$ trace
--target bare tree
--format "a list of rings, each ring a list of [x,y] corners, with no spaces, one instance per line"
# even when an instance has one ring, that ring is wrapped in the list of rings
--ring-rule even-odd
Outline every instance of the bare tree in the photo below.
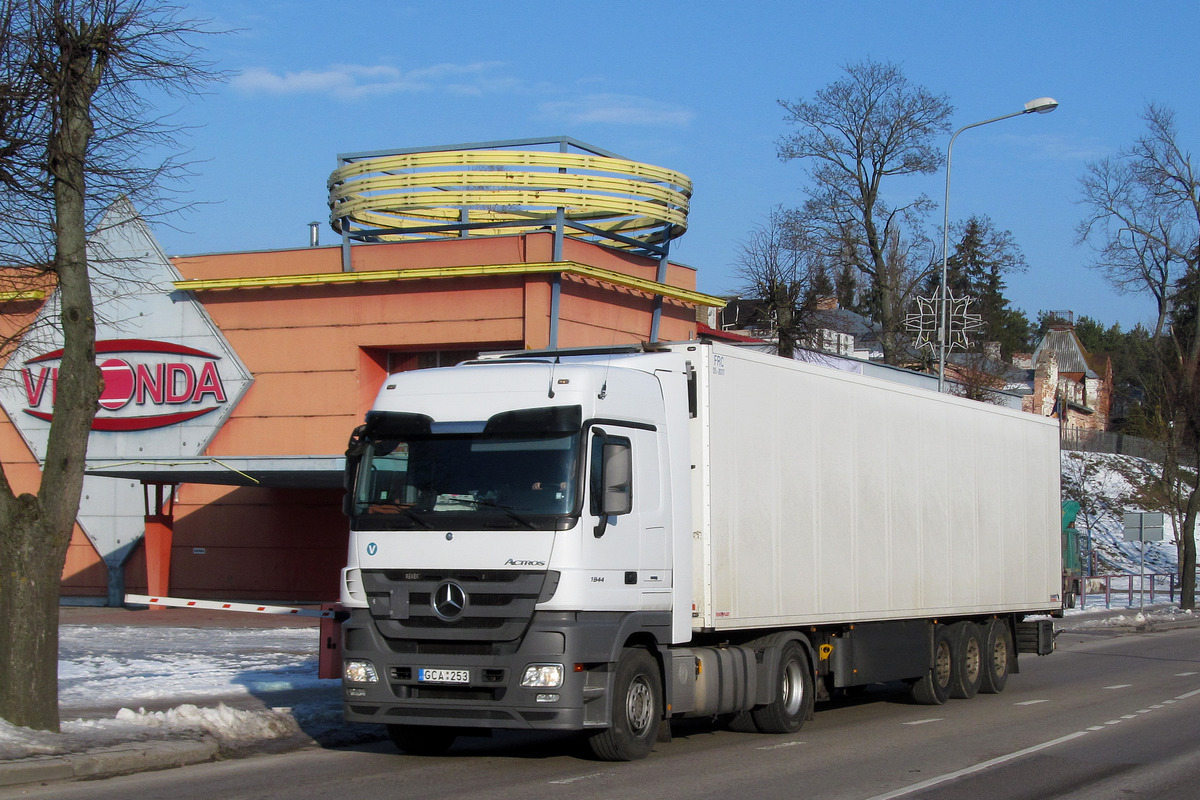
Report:
[[[167,124],[147,97],[153,93],[193,93],[212,75],[198,57],[190,35],[203,32],[200,24],[180,18],[181,9],[144,0],[3,0],[0,4],[0,178],[0,265],[19,298],[23,287],[53,290],[63,350],[46,453],[36,493],[20,491],[0,469],[0,619],[0,716],[19,726],[56,731],[59,725],[57,695],[58,596],[62,569],[79,505],[88,437],[101,389],[101,377],[95,362],[95,319],[87,251],[89,231],[105,207],[122,194],[155,208],[156,189],[180,167],[173,159],[144,164],[145,153],[173,143],[177,129]],[[29,315],[19,316],[5,335],[24,336]]]
[[[1196,556],[1195,528],[1200,509],[1200,463],[1196,455],[1200,441],[1200,291],[1200,177],[1192,166],[1189,153],[1180,146],[1174,113],[1166,107],[1151,103],[1143,114],[1148,129],[1136,142],[1113,158],[1090,164],[1081,183],[1083,201],[1090,211],[1079,227],[1079,238],[1098,242],[1103,256],[1098,264],[1118,288],[1143,290],[1152,295],[1158,306],[1160,335],[1156,361],[1158,404],[1164,419],[1165,451],[1164,480],[1187,484],[1186,496],[1178,499],[1183,512],[1183,529],[1178,542],[1183,607],[1194,607]]]
[[[787,112],[784,120],[796,129],[778,140],[778,155],[783,160],[804,159],[810,181],[803,216],[812,226],[807,235],[825,242],[830,254],[846,259],[869,279],[874,314],[881,327],[885,360],[894,364],[900,357],[906,294],[921,277],[920,270],[913,281],[912,268],[932,258],[913,259],[908,247],[896,248],[899,242],[917,243],[922,237],[910,232],[906,238],[900,231],[906,223],[912,232],[919,229],[921,217],[933,204],[923,195],[895,207],[887,202],[882,192],[885,179],[906,175],[935,173],[945,159],[934,143],[935,136],[948,132],[952,108],[947,97],[910,83],[897,65],[868,60],[844,67],[845,77],[820,90],[811,101],[779,102]],[[897,253],[911,256],[904,270],[891,260]]]
[[[797,227],[787,225],[787,216],[778,208],[772,211],[766,223],[755,228],[739,245],[735,270],[741,281],[739,291],[751,298],[762,301],[767,315],[777,337],[777,354],[791,359],[797,345],[812,332],[811,315],[817,299],[813,292],[814,281],[821,273],[820,259],[812,244],[796,236]]]
[[[1162,106],[1151,103],[1142,115],[1149,129],[1133,146],[1112,157],[1089,164],[1081,181],[1082,201],[1090,210],[1077,229],[1079,241],[1092,243],[1099,253],[1092,266],[1102,272],[1114,288],[1121,292],[1150,293],[1157,307],[1156,337],[1162,334],[1170,309],[1169,298],[1174,283],[1196,267],[1197,213],[1194,203],[1197,177],[1192,174],[1189,156],[1178,149],[1174,112]]]

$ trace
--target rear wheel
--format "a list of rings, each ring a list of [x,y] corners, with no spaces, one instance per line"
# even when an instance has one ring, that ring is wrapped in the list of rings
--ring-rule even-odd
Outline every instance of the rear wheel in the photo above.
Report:
[[[780,649],[775,697],[771,702],[752,711],[751,715],[758,730],[763,733],[792,733],[800,729],[811,710],[813,702],[813,679],[807,656],[802,645],[791,640]]]
[[[1007,622],[1002,619],[994,619],[985,627],[983,658],[983,667],[981,679],[980,691],[986,693],[998,693],[1004,690],[1012,666],[1012,660],[1014,652],[1011,631]]]
[[[984,643],[980,627],[974,623],[963,621],[951,626],[952,634],[957,642],[957,650],[951,690],[951,697],[965,699],[973,698],[980,689],[984,669],[983,662]]]
[[[950,695],[956,651],[954,639],[945,625],[933,625],[933,665],[927,673],[910,684],[910,693],[914,702],[924,705],[940,705],[946,702]]]
[[[453,744],[457,737],[455,729],[430,726],[416,726],[388,724],[387,731],[389,738],[398,749],[412,755],[433,756],[444,754]]]
[[[626,648],[619,660],[614,678],[610,727],[593,735],[588,744],[596,757],[608,761],[629,761],[644,758],[651,750],[656,740],[663,713],[661,681],[657,663],[650,653],[640,648]]]

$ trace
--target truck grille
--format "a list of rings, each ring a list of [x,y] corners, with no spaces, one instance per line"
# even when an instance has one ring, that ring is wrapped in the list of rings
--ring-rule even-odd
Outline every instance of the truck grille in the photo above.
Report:
[[[432,650],[440,643],[453,641],[458,653],[464,644],[473,642],[485,645],[517,641],[523,635],[544,592],[552,594],[557,581],[547,580],[548,573],[523,571],[449,572],[413,572],[396,570],[362,571],[362,578],[372,617],[378,630],[397,652],[411,652],[426,642]]]

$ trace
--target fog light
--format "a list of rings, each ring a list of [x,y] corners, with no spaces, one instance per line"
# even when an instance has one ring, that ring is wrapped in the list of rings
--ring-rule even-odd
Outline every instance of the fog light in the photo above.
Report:
[[[374,666],[371,662],[363,660],[347,660],[344,664],[344,679],[349,682],[358,683],[377,683],[379,679],[377,672]]]
[[[539,693],[536,697],[536,703],[555,703],[559,701],[560,697],[558,694],[552,693]]]
[[[561,686],[563,682],[564,667],[560,664],[533,664],[527,666],[521,681],[520,686],[528,688],[556,688]]]
[[[367,691],[362,688],[348,688],[344,691],[347,697],[358,698],[367,698]]]

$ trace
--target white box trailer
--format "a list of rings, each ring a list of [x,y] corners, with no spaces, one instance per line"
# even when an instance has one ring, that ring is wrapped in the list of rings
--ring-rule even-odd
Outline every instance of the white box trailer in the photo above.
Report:
[[[700,567],[695,591],[701,626],[716,629],[900,619],[997,612],[1042,612],[1060,604],[1058,429],[1053,420],[749,351],[713,346],[696,351],[700,402],[695,437],[694,517],[698,522]]]
[[[348,510],[352,531],[341,599],[352,615],[343,625],[345,718],[386,725],[397,746],[416,753],[444,750],[460,735],[485,735],[498,728],[590,730],[596,755],[617,761],[644,756],[672,717],[731,715],[763,732],[793,732],[835,690],[886,681],[907,681],[917,703],[1002,690],[1020,652],[1051,652],[1051,624],[1026,616],[1062,613],[1057,426],[1044,418],[726,345],[690,342],[584,352],[502,354],[454,367],[391,375],[348,449]]]

